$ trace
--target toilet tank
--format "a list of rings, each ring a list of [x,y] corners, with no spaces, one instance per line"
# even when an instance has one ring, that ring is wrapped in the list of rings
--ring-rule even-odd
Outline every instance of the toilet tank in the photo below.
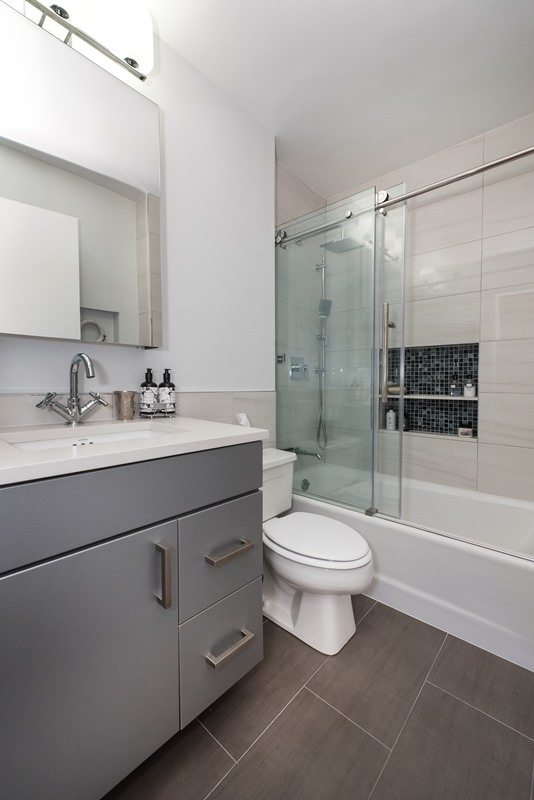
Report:
[[[263,521],[269,520],[292,507],[293,464],[297,457],[295,453],[270,448],[263,450]]]

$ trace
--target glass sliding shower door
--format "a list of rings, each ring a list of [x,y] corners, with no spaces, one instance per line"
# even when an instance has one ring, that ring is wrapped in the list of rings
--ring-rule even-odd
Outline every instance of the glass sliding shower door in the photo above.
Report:
[[[295,450],[298,456],[294,473],[294,492],[363,511],[378,507],[379,511],[395,517],[400,514],[402,433],[402,401],[402,383],[401,364],[404,253],[399,216],[393,211],[384,216],[375,213],[375,187],[283,226],[276,249],[277,440],[279,448]],[[393,327],[389,328],[388,375],[383,374],[383,322],[386,302]],[[387,410],[395,403],[396,431],[385,431]],[[386,404],[379,397],[380,381],[389,382]]]
[[[364,510],[373,505],[373,415],[375,280],[375,192],[373,188],[284,226],[285,238],[276,249],[277,427],[278,447],[295,449],[298,455],[294,477],[294,492]]]
[[[373,506],[379,513],[394,517],[401,517],[402,498],[403,431],[409,428],[409,422],[404,412],[404,368],[405,206],[401,204],[376,214],[375,227],[375,308],[374,439],[374,487]],[[391,198],[403,195],[405,188],[402,184],[388,190]]]

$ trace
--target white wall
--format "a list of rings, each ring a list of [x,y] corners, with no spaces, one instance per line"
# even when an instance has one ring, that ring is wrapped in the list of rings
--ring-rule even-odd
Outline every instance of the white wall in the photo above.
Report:
[[[164,296],[164,348],[160,351],[140,351],[128,348],[83,345],[83,349],[95,358],[98,369],[94,389],[135,388],[141,380],[146,366],[170,367],[180,390],[274,390],[274,137],[168,46],[159,42],[159,69],[151,80],[135,86],[161,106],[163,292]],[[73,354],[82,348],[80,344],[0,337],[0,392],[60,390],[67,387],[68,362]],[[16,50],[23,55],[29,44],[28,37],[20,35]],[[28,20],[23,31],[36,28]],[[3,25],[0,40],[9,34]],[[68,70],[60,77],[68,81]],[[77,53],[70,54],[73,59],[81,58]]]

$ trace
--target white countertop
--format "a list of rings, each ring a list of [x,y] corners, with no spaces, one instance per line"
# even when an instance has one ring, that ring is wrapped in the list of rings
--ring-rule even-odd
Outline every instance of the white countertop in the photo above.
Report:
[[[11,484],[115,466],[267,439],[269,431],[183,417],[168,419],[98,422],[88,422],[78,426],[52,425],[0,428],[0,485]],[[87,440],[86,444],[80,443],[83,439]],[[71,440],[77,440],[75,447]]]

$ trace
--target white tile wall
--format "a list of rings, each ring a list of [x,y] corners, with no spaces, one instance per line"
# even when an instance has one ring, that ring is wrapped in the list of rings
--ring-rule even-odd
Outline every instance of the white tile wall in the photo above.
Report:
[[[533,476],[534,472],[534,448],[522,448],[480,443],[478,450],[478,490],[484,492],[530,501],[534,500]]]
[[[297,178],[288,170],[280,164],[276,164],[276,226],[292,220],[323,207],[326,203],[326,199],[317,192]]]
[[[475,241],[447,247],[408,257],[406,261],[406,300],[420,300],[479,291],[480,287],[481,263],[481,241]]]
[[[480,292],[467,293],[408,302],[405,309],[405,345],[409,347],[438,344],[451,344],[477,342],[480,337]]]
[[[481,305],[481,340],[494,340],[534,338],[534,283],[517,286],[513,286],[483,291]]]
[[[522,173],[513,177],[497,182],[492,183],[484,187],[484,213],[483,236],[487,237],[534,226],[534,171]]]
[[[518,447],[534,447],[534,406],[532,394],[514,394],[502,393],[484,393],[479,396],[479,430],[478,437],[480,442],[496,444],[510,445]],[[532,478],[534,484],[534,474]]]
[[[413,211],[408,211],[407,220],[407,254],[413,255],[477,240],[481,238],[482,222],[482,189],[476,189],[472,191],[463,191],[445,199],[424,205]]]
[[[482,239],[482,289],[491,289],[524,284],[534,282],[534,226]]]
[[[406,433],[403,437],[403,474],[406,478],[431,482],[468,489],[476,489],[477,481],[477,442],[417,433]],[[379,463],[382,473],[398,475],[398,435],[381,430],[379,438]]]
[[[479,389],[480,393],[489,392],[501,392],[506,394],[517,393],[525,393],[534,394],[534,343],[532,339],[523,339],[521,340],[510,340],[482,342],[480,346],[479,362]]]

